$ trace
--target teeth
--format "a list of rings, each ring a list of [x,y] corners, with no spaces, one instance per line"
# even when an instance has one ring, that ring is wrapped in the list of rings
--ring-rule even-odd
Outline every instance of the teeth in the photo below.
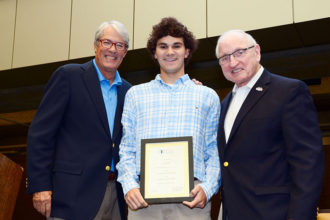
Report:
[[[111,60],[115,60],[116,58],[117,57],[110,56],[106,56],[107,59]]]
[[[242,69],[236,69],[231,72],[236,73],[240,71]]]

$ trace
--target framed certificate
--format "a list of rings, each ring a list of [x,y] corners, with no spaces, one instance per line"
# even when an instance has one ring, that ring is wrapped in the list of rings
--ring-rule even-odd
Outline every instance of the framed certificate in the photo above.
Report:
[[[173,138],[141,139],[141,162],[140,185],[141,193],[146,202],[151,204],[156,203],[172,203],[186,201],[192,201],[192,199],[189,195],[194,186],[193,159],[192,137],[177,137]]]

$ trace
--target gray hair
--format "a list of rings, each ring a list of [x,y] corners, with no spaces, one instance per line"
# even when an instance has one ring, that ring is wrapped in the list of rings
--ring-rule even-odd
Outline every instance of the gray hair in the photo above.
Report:
[[[110,26],[114,28],[122,38],[129,48],[129,36],[127,31],[124,25],[121,23],[115,20],[111,20],[113,21],[106,21],[100,24],[100,25],[97,30],[96,29],[94,43],[97,45],[105,29],[109,27]]]
[[[257,43],[255,39],[249,34],[242,30],[231,30],[224,32],[218,39],[217,44],[215,50],[216,57],[219,58],[218,49],[219,46],[225,36],[231,34],[235,33],[236,34],[241,34],[247,37],[247,38],[249,42],[250,43],[254,45],[258,44]]]

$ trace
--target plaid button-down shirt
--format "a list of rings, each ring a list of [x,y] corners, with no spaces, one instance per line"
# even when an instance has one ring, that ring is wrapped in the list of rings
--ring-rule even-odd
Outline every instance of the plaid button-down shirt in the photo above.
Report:
[[[219,98],[215,91],[205,86],[196,85],[192,82],[187,74],[178,79],[172,87],[163,82],[158,74],[155,79],[147,83],[138,85],[131,88],[127,93],[125,100],[124,109],[122,117],[123,131],[123,137],[120,146],[120,161],[117,165],[118,173],[118,181],[122,184],[125,195],[131,188],[139,188],[139,183],[141,148],[141,139],[152,138],[191,136],[193,137],[193,147],[194,177],[198,178],[202,183],[200,184],[206,194],[208,200],[216,193],[220,185],[220,166],[217,145],[217,131],[220,112],[220,103]]]

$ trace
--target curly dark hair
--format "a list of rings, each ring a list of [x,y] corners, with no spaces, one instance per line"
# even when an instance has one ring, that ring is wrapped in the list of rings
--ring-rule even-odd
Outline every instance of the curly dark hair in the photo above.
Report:
[[[193,53],[197,48],[198,46],[198,42],[193,35],[192,32],[188,31],[187,27],[186,27],[175,18],[173,17],[165,17],[157,24],[153,26],[153,28],[152,32],[149,37],[147,44],[147,48],[151,54],[153,58],[155,53],[158,40],[163,37],[168,36],[183,38],[185,48],[190,50],[189,54],[187,58],[185,58],[185,64],[187,64]]]

